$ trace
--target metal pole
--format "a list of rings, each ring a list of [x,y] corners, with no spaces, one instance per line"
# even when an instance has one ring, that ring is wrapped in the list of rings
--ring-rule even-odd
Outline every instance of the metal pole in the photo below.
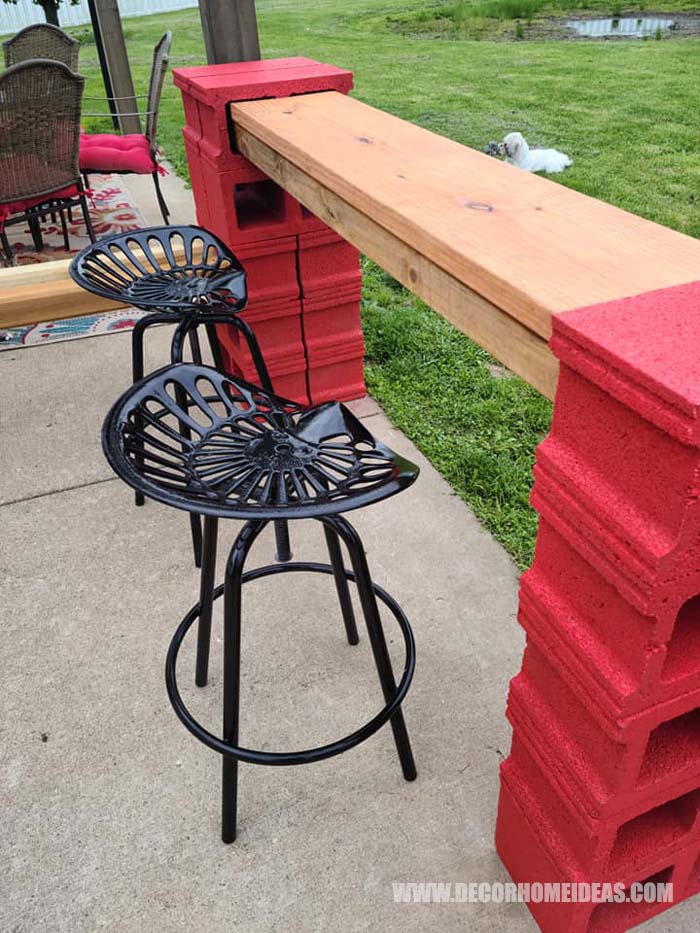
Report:
[[[204,37],[208,64],[254,60],[260,59],[260,50],[255,5],[255,0],[199,0],[200,15]]]
[[[87,0],[88,7],[101,71],[106,94],[111,115],[114,129],[119,131],[119,123],[115,103],[112,99],[114,95],[105,53],[103,39],[96,7],[95,0]]]
[[[120,128],[123,134],[138,134],[142,132],[130,69],[126,47],[117,0],[94,0],[103,41],[103,46],[117,111]]]

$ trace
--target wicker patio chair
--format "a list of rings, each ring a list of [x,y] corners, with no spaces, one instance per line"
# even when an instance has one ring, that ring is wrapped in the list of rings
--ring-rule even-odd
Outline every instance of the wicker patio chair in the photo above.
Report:
[[[80,168],[86,182],[90,173],[127,174],[151,174],[153,180],[160,209],[165,223],[168,224],[169,211],[161,191],[159,181],[159,168],[157,160],[157,124],[161,93],[169,57],[172,35],[168,30],[162,37],[155,47],[145,113],[127,114],[146,117],[146,134],[119,135],[103,133],[97,134],[82,133],[80,144]],[[101,116],[105,114],[85,113],[82,116]],[[106,98],[114,101],[120,98]],[[85,98],[89,100],[105,98]]]
[[[9,67],[31,59],[45,59],[62,62],[73,72],[77,72],[78,66],[79,43],[56,26],[46,23],[40,23],[25,27],[8,40],[3,43],[5,66]]]
[[[59,61],[36,59],[12,66],[0,75],[0,236],[8,261],[14,258],[5,230],[8,225],[25,221],[36,230],[39,218],[51,212],[59,212],[80,205],[91,241],[95,238],[89,215],[78,163],[81,103],[84,80]]]

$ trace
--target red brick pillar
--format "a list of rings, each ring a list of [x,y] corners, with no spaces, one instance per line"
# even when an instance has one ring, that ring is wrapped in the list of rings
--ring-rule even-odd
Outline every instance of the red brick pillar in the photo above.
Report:
[[[257,334],[277,393],[302,402],[356,398],[365,394],[362,366],[364,348],[359,313],[361,278],[358,252],[236,151],[227,105],[232,102],[334,90],[346,94],[352,87],[352,73],[302,57],[215,65],[174,70],[174,82],[182,91],[186,122],[183,132],[197,214],[198,223],[220,237],[242,261],[248,275],[249,303],[244,315]],[[231,372],[256,382],[252,360],[237,331],[226,327],[218,328],[227,365]]]
[[[634,882],[673,882],[675,903],[700,891],[700,389],[700,284],[696,283],[556,316],[552,348],[562,363],[551,433],[538,450],[532,501],[540,515],[535,561],[522,580],[519,618],[528,635],[523,667],[511,684],[507,713],[514,730],[511,754],[504,763],[496,839],[499,854],[516,882],[611,882],[628,890]],[[672,904],[556,904],[530,903],[533,916],[545,933],[610,933],[629,929]]]

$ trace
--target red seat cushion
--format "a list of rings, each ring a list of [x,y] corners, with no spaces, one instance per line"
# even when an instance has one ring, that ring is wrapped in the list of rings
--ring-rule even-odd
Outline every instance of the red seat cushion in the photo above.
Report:
[[[156,163],[151,153],[150,143],[145,135],[137,134],[126,135],[81,133],[80,138],[79,163],[81,172],[90,172],[152,174],[156,169]]]
[[[22,213],[28,209],[35,206],[51,200],[59,200],[76,197],[79,195],[78,185],[74,184],[48,194],[21,200],[14,202],[5,203],[0,205],[0,229],[2,229],[3,223],[11,214]]]

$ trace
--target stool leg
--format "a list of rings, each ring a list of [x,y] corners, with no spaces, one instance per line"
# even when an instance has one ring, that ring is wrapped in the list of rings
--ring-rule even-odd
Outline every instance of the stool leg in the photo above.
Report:
[[[135,383],[142,379],[144,375],[144,332],[147,326],[147,318],[142,318],[135,325],[132,331],[132,381]],[[137,491],[135,494],[135,502],[136,506],[142,506],[146,503],[143,493]],[[142,426],[137,417],[137,430],[142,430]]]
[[[202,551],[202,565],[200,583],[200,609],[197,640],[196,673],[195,679],[196,685],[202,687],[207,684],[211,634],[211,626],[216,563],[218,519],[205,515],[204,520]]]
[[[172,316],[156,313],[148,314],[137,321],[132,331],[132,380],[135,384],[144,377],[144,340],[145,330],[152,325],[173,320]],[[144,494],[135,492],[135,504],[142,507],[145,502]],[[142,425],[137,420],[137,430],[142,430]]]
[[[197,326],[195,325],[189,329],[188,336],[193,362],[198,364],[202,363],[201,347],[197,330]]]
[[[202,568],[202,525],[200,515],[191,511],[189,515],[194,561],[196,568]],[[187,411],[187,400],[183,388],[179,385],[175,387],[175,395],[177,404],[183,411]],[[179,427],[182,436],[188,439],[191,437],[191,430],[185,423],[181,421]]]
[[[223,741],[234,745],[238,745],[240,699],[241,596],[243,569],[246,558],[256,538],[266,525],[267,521],[249,521],[244,526],[233,545],[227,564],[224,585],[223,704]],[[238,760],[224,754],[222,766],[222,840],[226,843],[232,843],[236,839],[237,817]]]
[[[324,524],[324,532],[335,581],[338,596],[348,641],[351,646],[359,644],[359,638],[342,555],[340,544],[337,534]]]
[[[202,525],[200,516],[196,513],[190,512],[189,517],[195,566],[200,569],[202,565]],[[173,364],[182,362],[184,341],[190,329],[190,322],[184,318],[176,327],[171,344],[171,360]],[[181,388],[175,388],[176,402],[183,410],[187,409],[186,396]],[[181,422],[180,429],[183,436],[188,439],[192,436],[188,426]],[[198,340],[190,334],[190,342],[191,348],[198,347]]]
[[[190,512],[191,533],[194,557],[196,567],[202,567],[203,536],[202,527],[200,516]],[[201,348],[197,331],[197,324],[189,328],[187,333],[191,352],[194,363],[202,364]]]
[[[292,555],[290,541],[288,522],[284,520],[275,520],[274,525],[276,544],[276,558],[278,562],[283,563],[291,561]]]
[[[211,351],[215,369],[221,373],[225,373],[225,369],[221,347],[216,329],[216,325],[212,323],[207,323],[205,327]]]
[[[324,525],[337,532],[348,548],[373,654],[385,699],[388,703],[396,690],[396,684],[363,546],[358,533],[348,521],[340,516],[322,519]],[[403,773],[406,780],[410,781],[416,778],[417,772],[402,710],[399,708],[392,716],[390,721]]]

